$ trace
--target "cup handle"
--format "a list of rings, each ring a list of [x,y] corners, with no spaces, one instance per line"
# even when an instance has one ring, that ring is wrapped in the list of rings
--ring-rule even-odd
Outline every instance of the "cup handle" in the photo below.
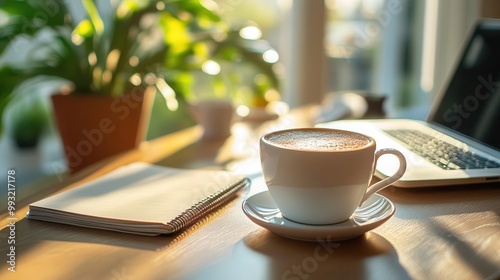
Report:
[[[370,186],[367,190],[360,204],[360,205],[373,194],[399,180],[403,175],[406,169],[407,164],[404,155],[399,151],[395,149],[391,148],[384,148],[376,151],[375,156],[375,162],[377,163],[380,157],[385,154],[391,154],[395,156],[399,159],[399,168],[396,173],[391,176],[380,181]]]

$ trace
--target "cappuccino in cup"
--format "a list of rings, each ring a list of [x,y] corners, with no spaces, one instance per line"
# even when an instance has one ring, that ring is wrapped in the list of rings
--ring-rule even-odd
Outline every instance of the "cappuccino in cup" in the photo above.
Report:
[[[406,168],[406,162],[404,156],[398,151],[394,149],[386,149],[376,150],[376,143],[374,139],[365,135],[349,131],[321,128],[302,128],[272,132],[260,137],[260,152],[262,171],[271,196],[285,218],[300,223],[317,225],[338,223],[349,219],[356,209],[360,205],[372,194],[388,186],[402,177]],[[392,176],[370,186],[377,159],[384,154],[390,154],[397,157],[400,162],[399,170]]]
[[[285,148],[310,151],[345,151],[362,148],[372,143],[372,139],[362,135],[348,133],[341,131],[302,130],[297,131],[293,130],[289,131],[275,132],[266,136],[266,140],[278,146]]]

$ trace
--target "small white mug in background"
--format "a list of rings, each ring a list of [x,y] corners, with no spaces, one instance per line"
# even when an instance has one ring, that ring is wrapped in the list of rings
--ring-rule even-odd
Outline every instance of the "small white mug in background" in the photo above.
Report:
[[[219,140],[227,138],[231,133],[231,126],[233,122],[234,112],[234,108],[232,102],[225,100],[203,100],[191,104],[190,111],[194,118],[203,129],[203,140]]]
[[[404,156],[397,150],[388,148],[376,150],[376,143],[374,139],[368,136],[354,132],[323,128],[301,128],[295,129],[276,131],[263,135],[260,140],[260,153],[262,169],[267,186],[272,197],[284,217],[295,222],[318,225],[339,223],[349,219],[354,212],[369,196],[393,183],[402,177],[406,168],[406,162]],[[392,176],[369,186],[371,180],[374,173],[377,159],[384,154],[392,154],[400,160],[399,170]]]

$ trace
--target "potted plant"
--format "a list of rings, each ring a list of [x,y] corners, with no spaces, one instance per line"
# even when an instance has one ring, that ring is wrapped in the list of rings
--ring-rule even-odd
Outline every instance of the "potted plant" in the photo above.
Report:
[[[70,171],[75,171],[105,157],[136,147],[143,139],[153,93],[159,89],[171,103],[175,87],[182,86],[180,82],[168,84],[160,74],[165,67],[182,70],[198,63],[195,59],[204,60],[202,43],[207,33],[219,20],[218,16],[195,0],[170,1],[102,1],[82,0],[81,2],[71,1],[3,1],[0,9],[8,15],[0,28],[0,52],[29,46],[26,59],[16,63],[3,62],[0,66],[1,99],[0,110],[4,109],[15,93],[20,84],[36,77],[44,76],[48,80],[56,78],[64,85],[59,93],[52,96],[55,119],[60,133]]]
[[[34,79],[60,82],[61,90],[51,98],[56,122],[63,144],[69,169],[74,172],[98,160],[135,147],[143,140],[153,94],[159,91],[165,98],[168,108],[175,109],[179,98],[185,98],[193,89],[195,75],[209,59],[239,62],[241,58],[249,59],[267,75],[271,72],[269,88],[277,85],[271,62],[262,64],[262,52],[241,38],[235,40],[234,33],[228,32],[217,13],[206,7],[198,0],[167,0],[159,1],[141,0],[101,1],[89,0],[73,1],[54,0],[50,1],[2,1],[0,11],[8,15],[0,25],[0,115],[11,99],[17,95],[30,94],[17,91],[21,84]],[[9,60],[9,54],[24,54],[20,62]]]

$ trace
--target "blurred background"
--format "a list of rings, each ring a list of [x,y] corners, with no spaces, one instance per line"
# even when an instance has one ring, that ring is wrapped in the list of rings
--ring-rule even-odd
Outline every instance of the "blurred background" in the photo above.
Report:
[[[188,103],[208,95],[232,99],[236,106],[248,109],[238,111],[243,115],[253,108],[264,107],[275,101],[292,108],[308,104],[320,104],[328,94],[351,91],[368,98],[384,98],[383,109],[387,117],[424,119],[432,101],[453,64],[468,31],[479,17],[500,18],[500,2],[492,0],[284,0],[207,0],[200,3],[221,17],[217,24],[225,29],[224,39],[213,41],[229,43],[253,41],[247,45],[236,44],[238,59],[232,51],[222,51],[200,62],[199,69],[191,69],[188,77],[192,82],[189,89],[174,101],[168,94],[156,94],[146,139],[153,139],[196,124],[188,110]],[[9,97],[10,101],[3,112],[3,132],[0,139],[0,170],[17,169],[18,187],[42,177],[60,173],[66,170],[63,152],[52,114],[50,95],[64,84],[61,80],[40,78],[15,89],[24,92]],[[22,65],[29,54],[36,52],[31,44],[18,40],[14,41],[4,36],[0,45],[5,47],[0,57],[0,66],[10,64]],[[0,1],[0,25],[9,19],[9,3],[22,1]],[[260,54],[257,61],[249,54]],[[45,7],[50,8],[51,1],[45,1]],[[38,35],[43,40],[43,27]],[[112,4],[121,1],[111,0]],[[234,36],[236,41],[229,41]]]

